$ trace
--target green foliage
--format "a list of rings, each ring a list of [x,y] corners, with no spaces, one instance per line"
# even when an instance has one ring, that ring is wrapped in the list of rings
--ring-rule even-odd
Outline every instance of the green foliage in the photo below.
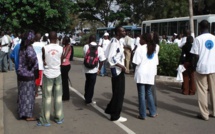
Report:
[[[5,30],[9,29],[13,31],[17,31],[21,32],[27,29],[32,29],[39,32],[45,32],[53,30],[58,31],[62,31],[66,29],[69,25],[71,23],[70,16],[69,18],[70,13],[76,11],[74,8],[77,8],[74,3],[68,0],[12,0],[1,0],[0,3],[1,10],[0,11],[0,15],[1,19],[0,20],[1,25]]]
[[[74,57],[83,58],[83,46],[74,46]]]
[[[160,44],[159,58],[158,75],[170,76],[174,76],[175,77],[177,73],[176,68],[177,70],[178,65],[181,52],[181,49],[175,44]]]

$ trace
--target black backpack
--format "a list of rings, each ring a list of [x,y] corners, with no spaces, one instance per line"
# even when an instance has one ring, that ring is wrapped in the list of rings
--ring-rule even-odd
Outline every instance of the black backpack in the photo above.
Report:
[[[89,45],[89,49],[88,49],[86,54],[84,58],[84,64],[86,68],[92,69],[98,66],[99,61],[98,52],[98,45],[94,46],[90,44]]]

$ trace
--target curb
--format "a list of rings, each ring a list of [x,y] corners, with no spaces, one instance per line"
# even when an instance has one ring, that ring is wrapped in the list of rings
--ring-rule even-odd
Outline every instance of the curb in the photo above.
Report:
[[[164,76],[163,76],[157,75],[156,77],[156,81],[167,82],[180,83],[178,84],[182,83],[178,81],[177,82],[176,77]],[[74,61],[84,61],[84,59],[82,58],[74,57],[74,59],[73,57]]]
[[[0,134],[4,134],[4,112],[3,97],[3,75],[4,74],[0,73]]]

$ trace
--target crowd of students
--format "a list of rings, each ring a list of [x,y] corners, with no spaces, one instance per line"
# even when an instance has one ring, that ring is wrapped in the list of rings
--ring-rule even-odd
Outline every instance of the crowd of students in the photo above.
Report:
[[[72,49],[70,46],[71,41],[69,37],[65,36],[62,40],[63,48],[60,44],[56,32],[51,32],[47,35],[45,35],[47,44],[45,44],[40,40],[42,36],[38,33],[36,34],[32,31],[28,31],[22,35],[21,42],[14,47],[10,55],[11,59],[15,63],[18,85],[18,117],[28,121],[37,120],[33,116],[34,102],[37,95],[38,87],[42,86],[42,102],[41,113],[37,125],[40,126],[50,126],[51,103],[53,95],[54,103],[54,121],[58,124],[63,123],[64,119],[63,105],[61,101],[67,101],[70,99],[69,92],[68,75],[70,68],[70,57],[72,53]],[[155,31],[153,34],[149,33],[145,33],[140,36],[137,44],[133,49],[129,48],[129,36],[126,40],[126,33],[124,28],[118,25],[115,29],[115,36],[110,40],[107,39],[108,33],[104,33],[104,38],[97,45],[95,35],[91,35],[89,38],[89,43],[83,47],[84,56],[88,55],[89,50],[94,47],[98,63],[95,67],[91,68],[85,65],[84,68],[86,80],[85,83],[85,92],[84,96],[86,104],[96,104],[93,100],[94,90],[97,75],[106,76],[105,65],[109,64],[110,68],[112,88],[112,97],[104,112],[110,116],[110,120],[113,121],[126,122],[127,118],[121,116],[125,91],[125,73],[128,73],[128,69],[125,64],[126,60],[125,54],[128,53],[124,50],[128,49],[132,56],[131,60],[134,68],[134,80],[137,86],[137,91],[139,103],[139,113],[136,118],[143,120],[147,119],[147,106],[148,108],[150,117],[154,118],[158,116],[157,109],[157,105],[155,91],[153,87],[157,73],[157,67],[159,63],[158,52],[159,54],[159,36]],[[211,116],[215,117],[215,88],[213,83],[215,79],[215,63],[213,62],[215,55],[215,50],[214,45],[215,41],[215,37],[208,32],[208,22],[204,20],[200,24],[201,35],[196,37],[193,44],[193,37],[189,35],[186,38],[186,43],[182,47],[182,51],[180,64],[183,64],[186,69],[183,75],[184,75],[183,94],[195,94],[195,90],[197,89],[198,95],[198,100],[201,114],[196,117],[206,120]],[[213,110],[212,114],[210,114],[207,102],[207,96],[208,90],[210,93]],[[4,47],[4,41],[1,41],[1,52]]]

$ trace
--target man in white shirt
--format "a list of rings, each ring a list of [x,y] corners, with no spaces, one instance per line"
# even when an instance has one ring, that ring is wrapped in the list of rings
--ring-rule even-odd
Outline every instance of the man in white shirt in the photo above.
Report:
[[[1,48],[0,52],[1,50],[0,55],[0,71],[3,72],[7,72],[8,70],[8,61],[7,54],[9,51],[9,43],[10,43],[8,38],[6,34],[3,32],[1,34],[2,38],[1,43]]]
[[[99,44],[99,46],[101,46],[103,50],[106,57],[107,57],[108,51],[107,49],[109,49],[109,46],[108,45],[110,44],[109,35],[107,32],[105,33],[104,34],[104,35],[102,39],[100,39]],[[106,61],[104,61],[103,65],[100,71],[100,76],[104,76],[107,75],[106,68]]]
[[[193,60],[194,62],[194,67],[196,68],[195,79],[196,86],[198,95],[198,103],[200,110],[201,115],[196,116],[199,118],[205,120],[209,120],[209,116],[211,116],[215,117],[215,83],[214,85],[215,79],[215,36],[209,33],[209,26],[210,26],[207,20],[204,20],[199,23],[199,26],[201,33],[194,41],[194,43],[191,49],[190,53],[194,54]],[[209,113],[208,102],[208,92],[209,90],[212,109],[212,114]]]
[[[38,96],[38,92],[37,94],[39,88],[42,84],[42,78],[44,67],[43,67],[42,52],[42,48],[46,45],[42,42],[40,42],[41,34],[39,33],[38,32],[35,36],[34,43],[32,45],[34,49],[34,52],[35,50],[37,56],[38,62],[39,75],[38,79],[35,80],[36,88],[36,96]]]
[[[126,70],[125,66],[124,65],[124,58],[125,60],[123,44],[120,43],[120,38],[125,37],[125,31],[123,27],[119,26],[115,28],[115,37],[111,39],[110,48],[108,56],[108,63],[109,61],[112,77],[111,79],[112,83],[112,90],[113,94],[111,100],[107,106],[105,113],[110,114],[111,117],[110,118],[111,121],[116,121],[123,122],[127,121],[127,119],[123,117],[120,117],[120,115],[122,108],[124,98],[125,90],[125,77],[124,73]]]
[[[125,39],[124,49],[125,61],[125,65],[126,69],[127,69],[125,73],[129,74],[130,72],[130,68],[129,70],[130,66],[131,55],[132,47],[132,40],[133,42],[132,38],[127,35],[126,37],[125,35],[124,41]]]
[[[96,39],[95,35],[91,35],[89,38],[89,42],[91,43],[85,45],[83,49],[84,53],[84,55],[86,55],[88,51],[91,48],[89,47],[94,47],[94,49],[97,49],[99,62],[97,66],[96,67],[91,69],[84,66],[84,70],[86,79],[85,84],[85,93],[84,95],[85,99],[85,103],[88,104],[95,104],[96,102],[92,100],[94,93],[94,89],[96,81],[97,73],[99,74],[99,72],[106,58],[105,57],[103,49],[101,47],[97,46]]]
[[[52,102],[51,104],[52,97],[53,95],[54,102],[53,100],[54,106],[54,121],[58,124],[62,124],[64,120],[63,108],[62,99],[62,86],[61,73],[60,68],[63,49],[57,42],[57,33],[55,32],[50,32],[49,36],[50,42],[50,44],[43,47],[42,52],[44,64],[45,66],[43,78],[43,82],[42,89],[43,87],[42,102],[42,106],[41,115],[37,124],[39,126],[50,126],[50,118],[51,110]]]

